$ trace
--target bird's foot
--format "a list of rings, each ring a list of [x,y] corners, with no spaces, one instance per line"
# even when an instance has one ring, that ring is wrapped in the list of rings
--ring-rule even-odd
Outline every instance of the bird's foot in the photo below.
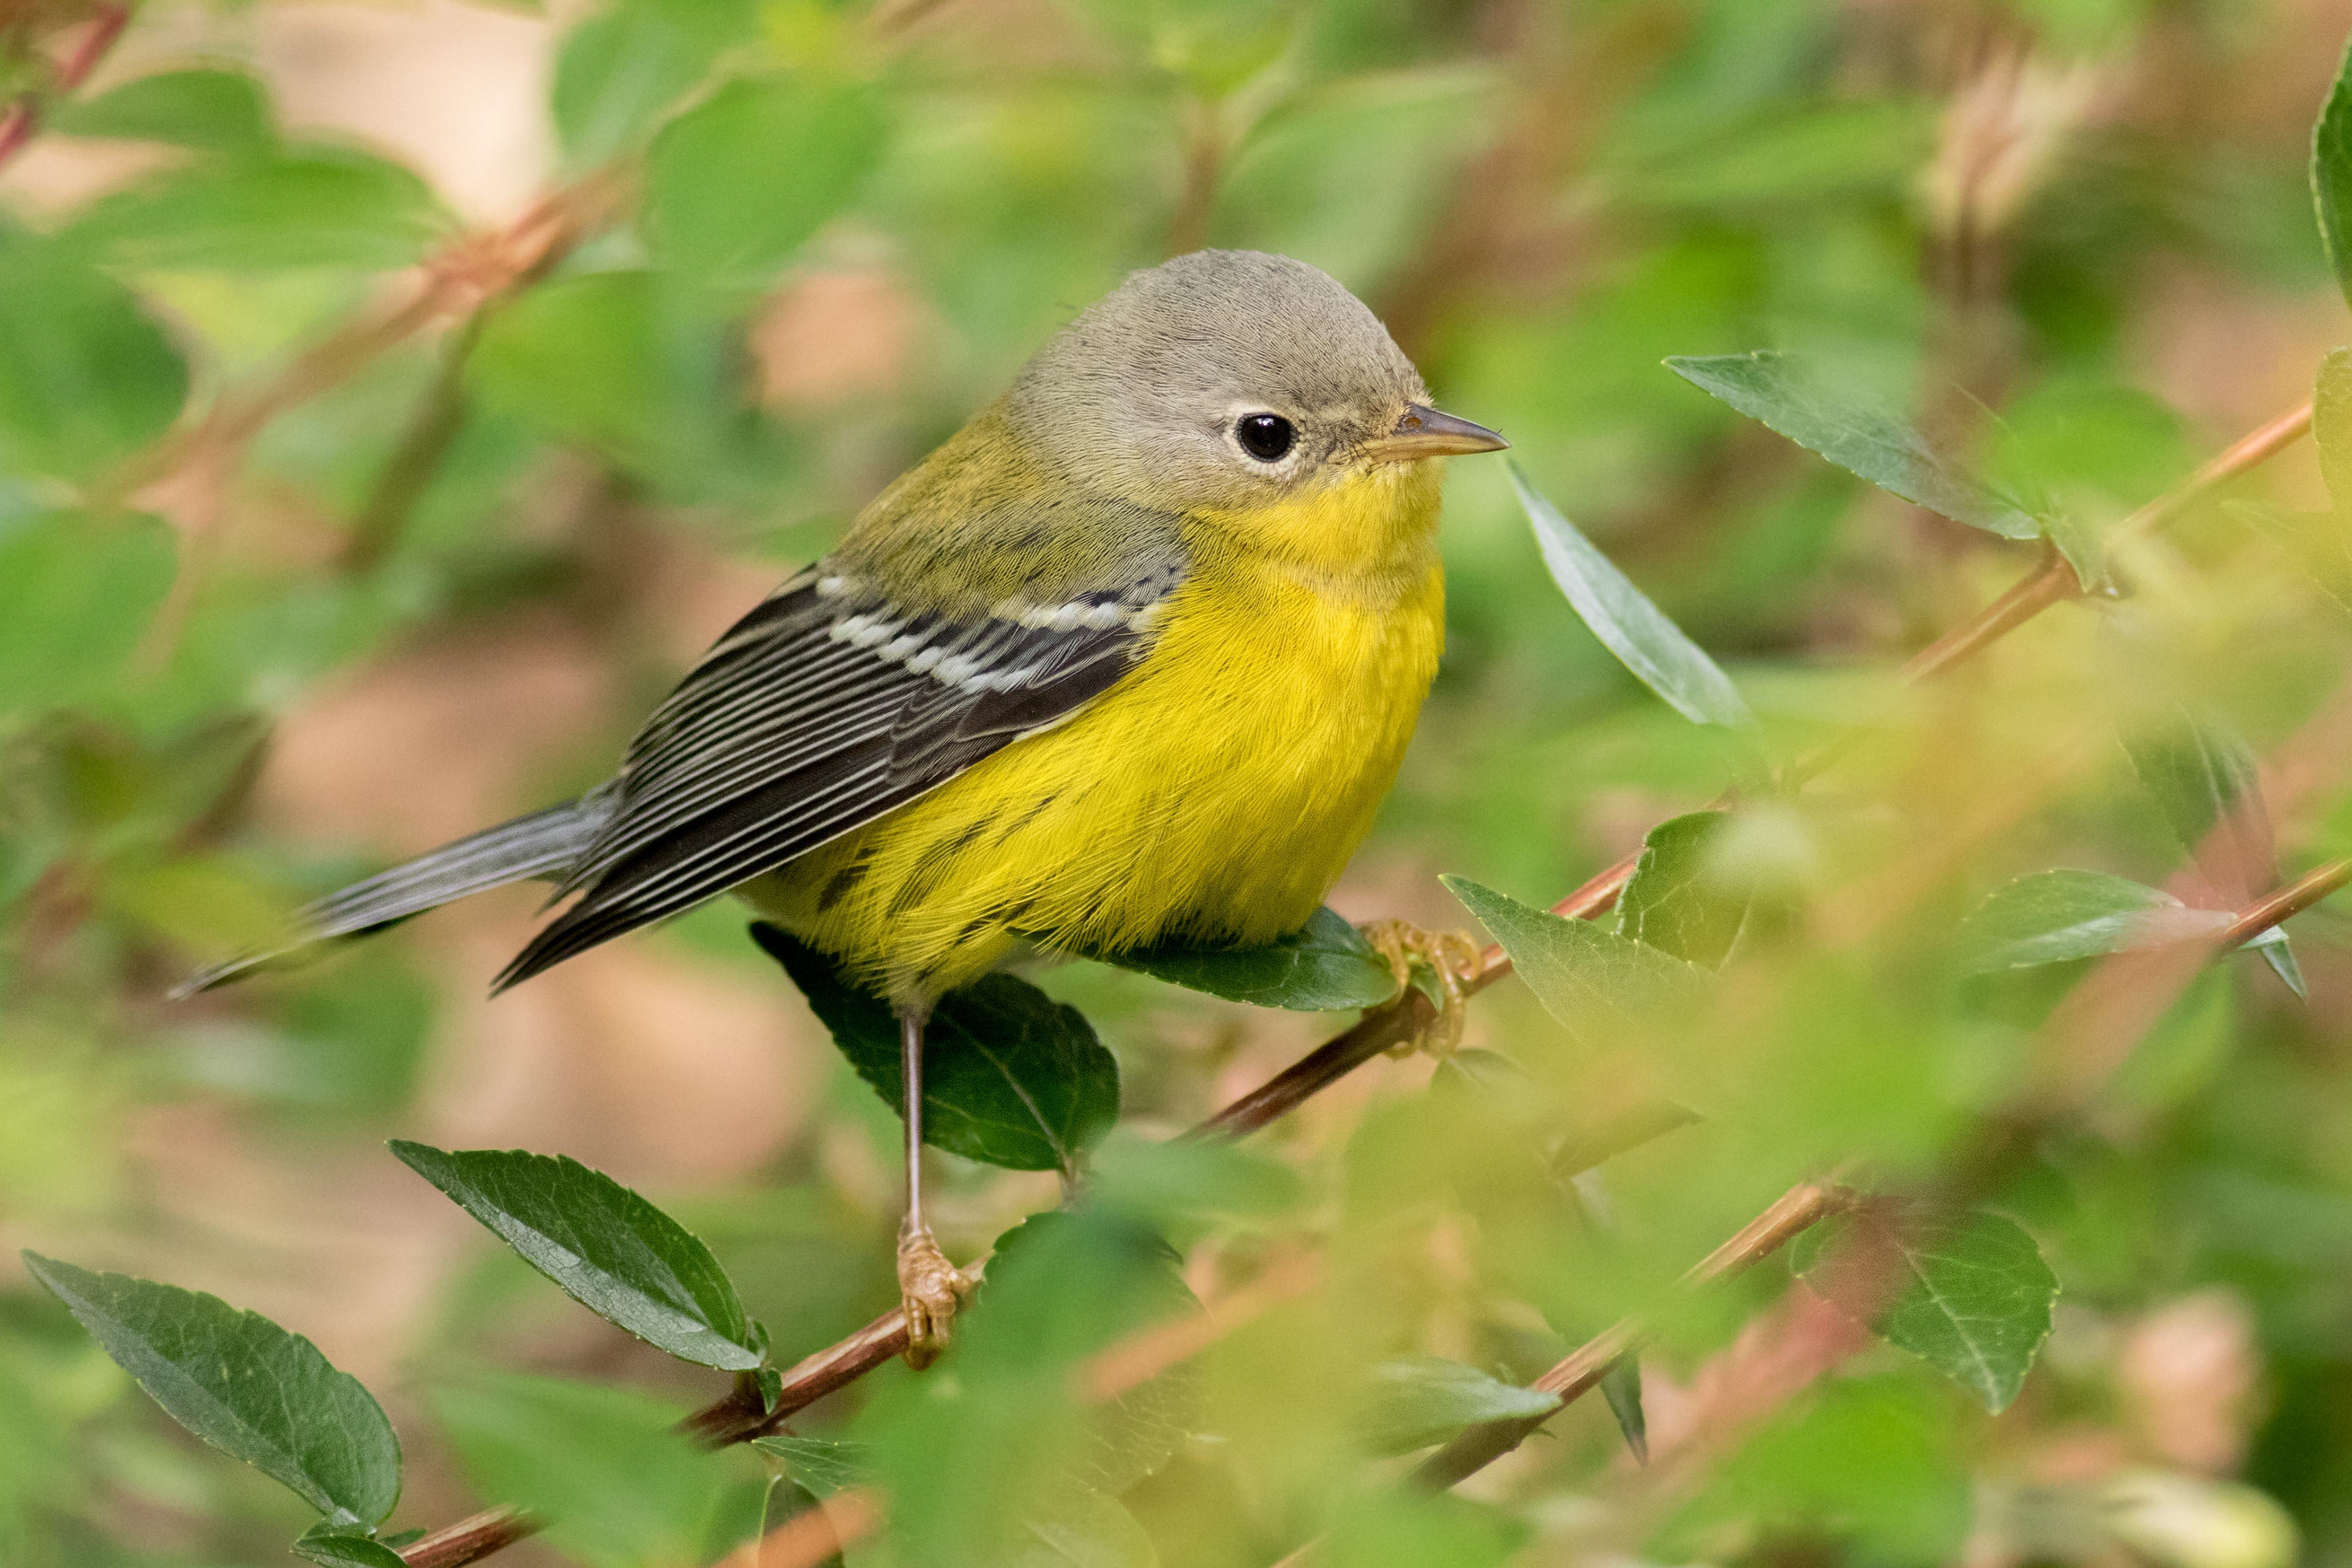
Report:
[[[1366,922],[1359,931],[1391,966],[1401,992],[1413,984],[1416,963],[1433,974],[1443,996],[1433,1023],[1391,1054],[1402,1056],[1420,1049],[1440,1058],[1450,1055],[1461,1043],[1466,1015],[1465,978],[1478,970],[1481,948],[1475,938],[1465,931],[1432,931],[1394,918]]]
[[[928,1226],[901,1233],[898,1252],[898,1271],[908,1335],[904,1359],[918,1371],[929,1365],[948,1346],[952,1321],[974,1283],[952,1266],[939,1247]]]

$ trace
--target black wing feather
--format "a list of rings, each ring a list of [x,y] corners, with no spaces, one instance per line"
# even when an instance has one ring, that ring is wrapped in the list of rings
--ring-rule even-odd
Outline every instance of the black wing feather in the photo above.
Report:
[[[814,569],[780,589],[729,631],[641,729],[613,786],[611,810],[558,890],[583,896],[520,952],[496,983],[501,990],[605,940],[703,902],[926,793],[1013,741],[1060,722],[1112,685],[1142,656],[1152,608],[1177,584],[1178,572],[1162,567],[1127,587],[1002,615],[902,614],[845,579]]]

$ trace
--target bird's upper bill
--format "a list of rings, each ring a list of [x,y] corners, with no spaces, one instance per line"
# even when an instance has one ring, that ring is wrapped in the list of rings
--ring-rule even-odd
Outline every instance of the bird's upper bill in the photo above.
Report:
[[[1365,447],[1364,453],[1374,462],[1408,461],[1429,458],[1489,452],[1507,448],[1509,443],[1493,429],[1417,403],[1409,405],[1392,431]]]

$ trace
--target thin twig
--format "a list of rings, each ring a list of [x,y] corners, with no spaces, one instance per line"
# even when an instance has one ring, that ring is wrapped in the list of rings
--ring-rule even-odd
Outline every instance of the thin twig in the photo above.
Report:
[[[1267,1125],[1389,1048],[1421,1037],[1435,1018],[1430,1004],[1416,989],[1381,1007],[1191,1131],[1189,1137],[1243,1137]],[[686,1428],[713,1446],[742,1441],[773,1429],[796,1412],[901,1353],[906,1340],[902,1316],[895,1310],[877,1318],[849,1338],[803,1360],[783,1373],[783,1395],[777,1407],[762,1415],[742,1390],[689,1416]],[[2053,552],[1998,600],[1906,662],[1903,674],[1909,682],[1926,681],[1974,657],[2073,592],[2073,573]],[[2117,528],[2136,531],[2159,527],[2180,515],[2217,486],[2264,461],[2308,430],[2312,412],[2308,403],[2265,424],[2204,465],[2179,488],[2137,510]],[[1638,865],[1638,851],[1608,867],[1551,908],[1562,918],[1591,920],[1611,909]],[[1488,947],[1461,983],[1465,994],[1474,994],[1511,973],[1510,959],[1498,947]]]
[[[518,1508],[503,1507],[483,1511],[417,1539],[398,1552],[402,1561],[412,1568],[463,1568],[543,1530],[545,1521]]]
[[[45,98],[69,94],[82,85],[121,36],[131,19],[131,8],[128,4],[111,3],[100,6],[80,43],[57,67],[46,92],[37,89],[22,94],[0,112],[0,165],[4,165],[25,149],[37,133]]]
[[[2320,866],[2242,910],[2232,923],[2220,931],[2213,940],[2219,951],[2230,952],[2308,909],[2352,883],[2352,857]]]
[[[182,469],[240,448],[279,414],[344,382],[393,347],[439,321],[469,316],[520,280],[551,266],[619,207],[627,182],[624,172],[606,168],[555,192],[503,230],[459,238],[425,261],[421,277],[399,300],[371,308],[309,348],[256,388],[222,395],[206,416],[168,436],[100,489],[100,501],[119,501]]]
[[[1491,1423],[1469,1428],[1414,1468],[1412,1484],[1436,1490],[1450,1487],[1515,1448],[1558,1411],[1592,1388],[1620,1358],[1639,1347],[1649,1332],[1642,1321],[1629,1317],[1609,1327],[1537,1378],[1529,1387],[1556,1397],[1559,1404],[1543,1415]],[[1759,1265],[1811,1226],[1852,1205],[1855,1194],[1832,1183],[1809,1182],[1795,1186],[1685,1274],[1677,1289],[1688,1291],[1706,1288]]]
[[[1592,1388],[1616,1359],[1639,1346],[1644,1331],[1638,1321],[1627,1318],[1595,1336],[1528,1385],[1559,1397],[1560,1405],[1542,1415],[1470,1428],[1414,1469],[1412,1483],[1432,1488],[1450,1487],[1510,1451],[1564,1406]],[[1760,1263],[1813,1224],[1860,1203],[1860,1194],[1833,1184],[1808,1183],[1792,1189],[1683,1277],[1679,1288],[1688,1290],[1714,1284]],[[2246,907],[2229,927],[2205,945],[2207,952],[2228,952],[2352,883],[2352,858],[2325,865]],[[1851,1281],[1834,1293],[1848,1303],[1875,1295],[1868,1281]],[[2080,1107],[2097,1085],[2081,1085],[2072,1103]],[[1973,1192],[1981,1184],[1969,1180],[1958,1190]],[[1944,1194],[1947,1206],[1955,1189],[1948,1182]]]

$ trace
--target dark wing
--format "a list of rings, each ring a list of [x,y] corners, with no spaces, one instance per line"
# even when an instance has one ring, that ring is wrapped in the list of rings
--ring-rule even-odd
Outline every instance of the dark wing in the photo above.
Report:
[[[1013,741],[1059,722],[1111,685],[1143,654],[1157,610],[1181,578],[1181,566],[1170,561],[1135,575],[1128,584],[1045,603],[1004,605],[992,613],[901,612],[852,576],[814,567],[744,616],[711,650],[641,730],[615,782],[613,810],[557,891],[583,897],[536,937],[499,978],[499,990],[612,937],[695,906],[915,798]]]

